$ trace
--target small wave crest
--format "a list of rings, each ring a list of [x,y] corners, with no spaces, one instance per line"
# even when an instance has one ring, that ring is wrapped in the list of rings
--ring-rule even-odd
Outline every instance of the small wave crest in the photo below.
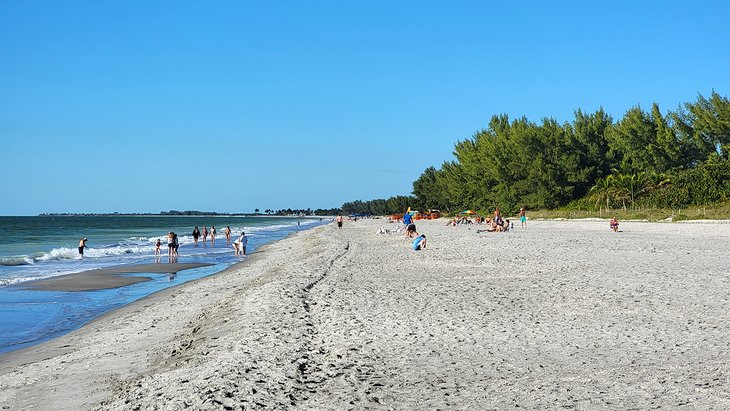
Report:
[[[12,266],[31,265],[35,263],[34,259],[28,256],[12,256],[8,257],[0,257],[0,266]]]

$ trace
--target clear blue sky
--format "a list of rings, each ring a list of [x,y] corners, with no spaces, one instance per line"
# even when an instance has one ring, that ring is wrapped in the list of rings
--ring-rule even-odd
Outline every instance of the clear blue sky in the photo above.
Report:
[[[411,193],[412,183],[426,167],[451,159],[452,145],[486,126],[492,114],[505,113],[538,121],[544,116],[570,122],[577,107],[590,112],[602,106],[616,118],[637,103],[647,107],[655,100],[665,112],[712,90],[728,96],[730,81],[730,7],[725,1],[587,2],[427,2],[346,2],[300,1],[295,2],[17,1],[0,1],[0,139],[4,177],[0,178],[0,215],[30,215],[42,212],[156,212],[163,210],[251,211],[255,208],[330,208],[355,199],[367,200]]]

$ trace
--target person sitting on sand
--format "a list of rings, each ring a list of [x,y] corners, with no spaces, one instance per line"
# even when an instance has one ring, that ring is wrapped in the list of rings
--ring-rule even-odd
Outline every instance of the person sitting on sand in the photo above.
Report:
[[[421,235],[415,239],[412,244],[413,251],[414,250],[421,250],[426,248],[426,237],[425,235]]]
[[[614,232],[618,232],[619,224],[619,223],[615,216],[610,220],[610,227]]]
[[[86,244],[86,243],[88,239],[86,238],[82,238],[79,243],[78,252],[81,258],[83,258],[84,252],[84,248],[88,248]]]

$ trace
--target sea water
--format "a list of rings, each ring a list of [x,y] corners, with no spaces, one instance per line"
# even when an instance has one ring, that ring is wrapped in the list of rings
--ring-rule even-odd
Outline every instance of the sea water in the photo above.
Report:
[[[225,227],[231,227],[231,242],[244,230],[248,238],[248,253],[265,244],[285,237],[292,233],[326,223],[331,220],[307,217],[140,216],[38,216],[34,217],[0,217],[0,354],[46,341],[78,328],[99,315],[160,290],[189,281],[214,274],[246,258],[236,256],[224,233]],[[177,233],[180,245],[177,263],[200,262],[213,265],[181,271],[175,275],[161,274],[129,274],[150,277],[150,281],[107,290],[68,292],[32,290],[25,287],[30,281],[89,270],[119,265],[168,262],[166,236],[169,231]],[[192,234],[195,225],[202,232],[204,227],[216,226],[216,243],[212,246],[210,238],[204,244],[201,237],[196,246]],[[82,259],[78,252],[78,243],[81,238],[89,238]],[[155,244],[158,238],[162,243],[160,258],[155,257]]]

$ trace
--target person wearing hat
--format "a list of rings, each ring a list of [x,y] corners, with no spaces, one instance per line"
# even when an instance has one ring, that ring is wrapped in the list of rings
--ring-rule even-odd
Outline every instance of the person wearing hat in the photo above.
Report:
[[[86,243],[88,239],[86,238],[84,238],[80,240],[78,250],[80,257],[83,257],[84,252],[84,248],[88,248],[86,244]]]

